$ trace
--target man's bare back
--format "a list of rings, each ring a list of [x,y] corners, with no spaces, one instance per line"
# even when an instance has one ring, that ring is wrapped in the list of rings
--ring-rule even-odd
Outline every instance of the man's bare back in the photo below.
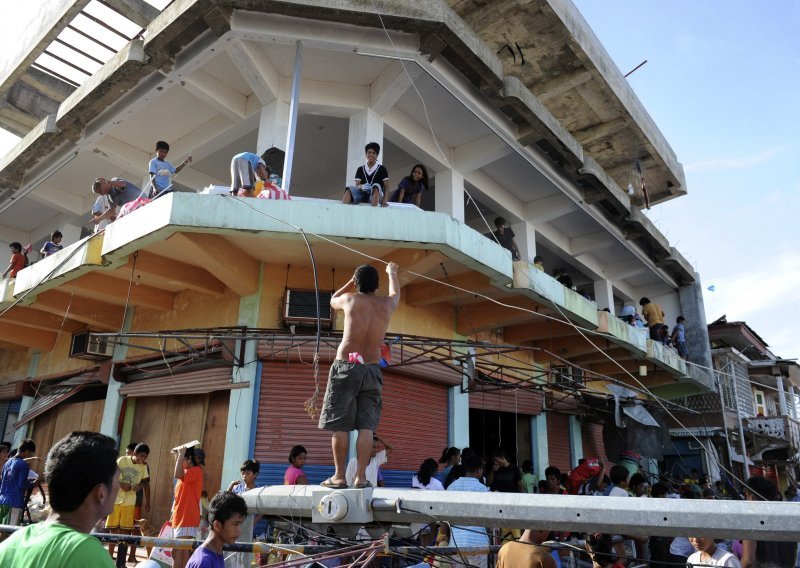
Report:
[[[380,347],[383,341],[392,315],[398,305],[400,296],[397,275],[397,265],[391,261],[385,269],[389,277],[389,296],[376,296],[374,292],[363,293],[347,291],[356,288],[353,278],[332,296],[331,307],[344,311],[345,319],[342,340],[337,351],[337,359],[347,361],[350,353],[360,353],[365,363],[380,363]]]

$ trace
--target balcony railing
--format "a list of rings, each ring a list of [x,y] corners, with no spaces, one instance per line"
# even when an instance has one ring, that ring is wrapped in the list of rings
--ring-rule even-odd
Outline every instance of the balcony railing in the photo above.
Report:
[[[785,415],[774,417],[753,417],[745,418],[745,422],[747,427],[769,437],[781,439],[787,441],[792,448],[800,448],[800,422],[790,416]]]

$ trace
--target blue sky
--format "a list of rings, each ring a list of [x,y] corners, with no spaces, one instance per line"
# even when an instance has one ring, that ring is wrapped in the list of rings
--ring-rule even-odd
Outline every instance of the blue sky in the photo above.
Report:
[[[767,3],[732,0],[676,0],[668,2],[649,0],[573,0],[623,74],[645,60],[649,62],[628,78],[632,87],[672,146],[685,170],[689,195],[655,206],[647,215],[701,273],[708,323],[726,313],[729,321],[745,320],[770,346],[775,354],[787,358],[800,357],[797,337],[800,318],[800,252],[794,231],[800,223],[800,143],[798,139],[800,116],[800,0],[785,0]]]

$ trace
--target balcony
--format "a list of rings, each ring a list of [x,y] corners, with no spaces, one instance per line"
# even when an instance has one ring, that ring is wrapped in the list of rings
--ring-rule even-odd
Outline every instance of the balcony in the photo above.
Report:
[[[753,417],[745,418],[745,427],[751,431],[764,436],[787,443],[790,448],[800,449],[800,422],[790,416],[784,415],[773,417]],[[772,443],[766,448],[762,448],[762,450],[774,448],[776,444]]]

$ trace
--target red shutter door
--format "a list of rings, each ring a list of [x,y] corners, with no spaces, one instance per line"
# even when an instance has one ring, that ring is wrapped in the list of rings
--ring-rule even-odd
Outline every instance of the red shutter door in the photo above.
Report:
[[[589,458],[596,457],[608,463],[608,459],[605,450],[603,439],[603,428],[602,424],[588,422],[584,422],[581,429],[582,435],[583,458]]]
[[[570,451],[569,420],[569,416],[565,414],[561,414],[550,411],[546,413],[548,441],[549,465],[559,468],[563,473],[567,473],[572,469]]]
[[[385,438],[395,447],[384,467],[385,475],[390,471],[416,472],[426,458],[438,459],[447,444],[448,422],[448,408],[447,387],[441,384],[433,383],[399,374],[387,370],[383,375],[384,380],[382,400],[383,405],[378,434]],[[410,475],[405,475],[403,480],[386,479],[387,485],[410,486]]]
[[[515,389],[513,390],[498,390],[486,392],[471,392],[469,395],[469,407],[471,408],[520,414],[535,416],[541,414],[543,401],[543,397],[541,393]]]

